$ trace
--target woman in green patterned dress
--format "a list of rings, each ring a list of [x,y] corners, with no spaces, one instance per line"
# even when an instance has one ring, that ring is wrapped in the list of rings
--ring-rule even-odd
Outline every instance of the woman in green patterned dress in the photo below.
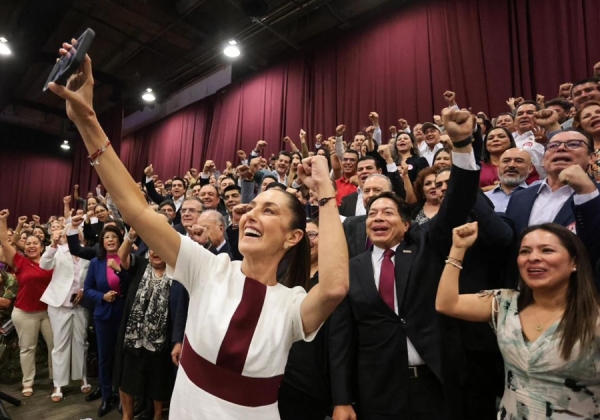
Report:
[[[465,253],[477,238],[477,223],[471,223],[454,229],[452,247],[438,289],[435,308],[443,314],[468,321],[492,323],[505,364],[505,389],[498,415],[500,420],[543,420],[592,419],[600,418],[600,298],[593,282],[593,275],[586,249],[578,237],[567,229],[554,223],[529,227],[523,232],[517,261],[520,273],[519,290],[504,289],[485,291],[475,294],[459,294],[459,275]]]

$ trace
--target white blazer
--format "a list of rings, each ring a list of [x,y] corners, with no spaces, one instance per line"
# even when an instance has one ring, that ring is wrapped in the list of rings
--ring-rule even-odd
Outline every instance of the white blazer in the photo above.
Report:
[[[54,248],[48,246],[41,258],[39,264],[42,269],[49,270],[54,269],[51,281],[40,300],[49,305],[55,307],[61,307],[66,300],[72,286],[75,272],[72,256],[69,251],[68,245],[64,244]],[[89,262],[90,261],[82,260],[82,268],[80,274],[80,283],[82,289],[86,278]]]

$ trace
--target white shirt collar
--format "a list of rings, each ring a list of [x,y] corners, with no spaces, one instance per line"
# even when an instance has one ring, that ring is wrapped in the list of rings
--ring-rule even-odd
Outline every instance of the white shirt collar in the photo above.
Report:
[[[571,186],[565,185],[559,188],[555,191],[552,191],[552,189],[547,182],[548,178],[546,177],[540,184],[537,193],[538,195],[543,192],[543,190],[547,188],[550,193],[553,193],[558,191],[566,187],[567,189],[571,190],[571,194],[575,191],[570,187]]]
[[[379,247],[375,245],[373,245],[373,249],[372,254],[376,261],[383,259],[385,249]],[[389,249],[391,249],[395,252],[400,243],[399,243],[394,246]]]

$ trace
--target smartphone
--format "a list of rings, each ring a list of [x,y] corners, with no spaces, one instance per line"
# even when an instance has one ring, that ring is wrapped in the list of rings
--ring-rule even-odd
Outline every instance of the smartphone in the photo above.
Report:
[[[77,294],[72,294],[70,300],[71,303],[73,303],[77,297]]]
[[[70,76],[81,66],[95,36],[94,31],[88,27],[84,32],[77,40],[72,49],[58,60],[54,66],[44,86],[43,91],[44,92],[48,89],[48,85],[52,82],[63,85],[65,85]]]

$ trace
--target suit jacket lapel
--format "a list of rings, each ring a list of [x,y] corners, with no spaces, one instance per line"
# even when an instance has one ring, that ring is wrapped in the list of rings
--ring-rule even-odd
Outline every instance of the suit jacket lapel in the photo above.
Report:
[[[372,262],[371,260],[372,256],[372,251],[367,251],[356,257],[361,268],[360,272],[358,274],[358,280],[369,302],[378,307],[382,311],[387,311],[390,313],[395,315],[379,295],[379,292],[375,284],[375,281]]]
[[[396,248],[395,261],[395,272],[396,288],[398,307],[398,312],[400,313],[405,295],[411,266],[416,252],[416,245],[407,245],[404,241]]]
[[[574,215],[573,209],[574,201],[574,194],[569,197],[569,198],[561,208],[555,218],[553,222],[563,226],[567,226],[573,217]]]

